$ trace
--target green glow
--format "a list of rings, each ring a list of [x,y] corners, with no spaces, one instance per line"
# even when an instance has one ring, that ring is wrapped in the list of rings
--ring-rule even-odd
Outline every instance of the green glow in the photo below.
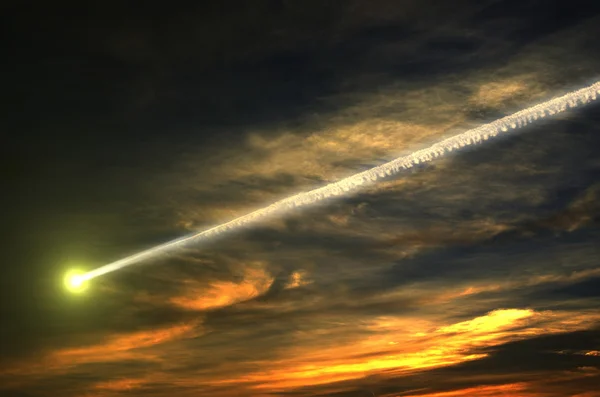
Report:
[[[64,284],[67,290],[73,293],[78,293],[82,292],[87,289],[88,286],[87,279],[84,272],[74,269],[67,272],[64,278]]]

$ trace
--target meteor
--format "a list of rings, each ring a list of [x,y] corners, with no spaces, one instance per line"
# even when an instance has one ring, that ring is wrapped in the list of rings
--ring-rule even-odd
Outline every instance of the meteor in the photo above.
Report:
[[[71,292],[76,293],[83,292],[87,287],[87,279],[84,273],[75,269],[72,269],[67,272],[64,278],[64,284],[67,289]]]
[[[554,115],[596,100],[600,92],[600,81],[589,86],[533,106],[497,120],[440,141],[424,149],[418,150],[407,155],[316,189],[295,195],[276,202],[263,208],[216,226],[151,248],[121,259],[80,275],[72,275],[69,279],[70,289],[80,289],[88,280],[171,251],[190,243],[206,240],[240,228],[253,222],[274,214],[316,203],[331,197],[341,196],[389,176],[394,175],[417,164],[431,161],[456,149],[476,144],[510,130],[519,129],[541,118]]]

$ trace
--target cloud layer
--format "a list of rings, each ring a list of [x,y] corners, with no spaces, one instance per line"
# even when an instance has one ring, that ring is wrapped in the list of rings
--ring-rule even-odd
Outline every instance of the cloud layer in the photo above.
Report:
[[[71,69],[60,62],[90,64],[66,79],[74,85],[43,113],[31,93],[31,104],[54,145],[44,139],[23,146],[34,159],[22,191],[23,216],[15,230],[24,235],[23,254],[7,255],[3,309],[0,391],[15,396],[308,396],[595,396],[600,376],[598,296],[599,145],[597,105],[574,111],[414,169],[365,189],[358,195],[272,217],[209,244],[192,245],[151,262],[96,279],[82,296],[65,295],[59,278],[71,264],[92,268],[165,241],[236,217],[293,194],[329,183],[595,80],[598,67],[598,14],[581,12],[577,1],[567,5],[560,22],[538,1],[487,1],[474,8],[469,2],[408,2],[401,8],[394,1],[296,4],[265,2],[233,10],[215,8],[157,12],[143,9],[136,23],[123,22],[107,8],[87,23],[90,41],[64,40],[65,51],[85,55],[46,57],[48,74]],[[46,96],[54,87],[32,73],[25,74]],[[95,93],[75,107],[69,97],[83,88]],[[58,39],[48,32],[48,49]],[[115,23],[103,29],[102,17]],[[22,131],[30,124],[14,121]]]

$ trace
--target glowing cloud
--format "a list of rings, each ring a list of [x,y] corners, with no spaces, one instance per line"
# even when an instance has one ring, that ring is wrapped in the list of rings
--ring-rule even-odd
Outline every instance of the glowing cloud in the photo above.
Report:
[[[390,376],[400,376],[412,374],[428,369],[445,367],[485,358],[489,355],[485,348],[525,339],[533,336],[564,333],[588,328],[598,320],[598,316],[587,313],[540,311],[513,308],[495,310],[478,317],[455,323],[443,324],[436,320],[405,317],[380,317],[360,325],[369,332],[357,333],[356,339],[345,339],[335,329],[326,334],[327,343],[316,347],[312,341],[313,330],[307,333],[312,337],[305,343],[302,331],[295,335],[294,342],[281,354],[282,360],[264,362],[254,371],[238,376],[233,380],[228,379],[214,380],[215,384],[228,385],[247,383],[252,389],[273,392],[311,385],[325,385],[333,382],[364,378],[377,373],[384,373]],[[478,394],[465,393],[456,395],[475,395],[486,396],[484,388],[477,388]],[[505,392],[520,390],[511,387],[506,384]],[[493,393],[489,396],[503,395]]]
[[[215,281],[204,287],[198,286],[190,281],[186,281],[185,295],[174,297],[169,300],[172,304],[185,309],[203,311],[228,306],[240,302],[246,301],[251,299],[266,292],[273,282],[274,278],[264,270],[259,268],[247,268],[244,273],[244,278],[240,282],[222,281]]]
[[[395,159],[384,164],[316,189],[295,195],[230,221],[203,231],[168,242],[135,254],[93,270],[82,276],[85,281],[114,271],[135,263],[152,258],[188,243],[209,239],[237,229],[268,216],[298,207],[314,204],[329,198],[344,195],[365,185],[371,184],[375,182],[421,163],[428,162],[456,149],[476,144],[510,130],[521,128],[541,118],[557,114],[597,99],[600,89],[600,81],[592,85],[528,108],[492,122],[443,140],[429,147]]]

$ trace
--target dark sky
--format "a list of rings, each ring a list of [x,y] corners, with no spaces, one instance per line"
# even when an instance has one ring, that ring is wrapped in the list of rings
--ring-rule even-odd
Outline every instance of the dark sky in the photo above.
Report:
[[[192,245],[156,260],[146,261],[94,280],[80,295],[65,290],[62,277],[71,268],[90,270],[165,241],[229,220],[293,194],[321,186],[600,79],[600,6],[588,0],[427,0],[255,1],[162,2],[88,1],[75,5],[58,2],[14,2],[0,6],[3,17],[2,74],[2,255],[0,263],[0,395],[21,397],[214,396],[429,396],[595,397],[600,378],[600,107],[593,103],[408,171],[356,194],[272,218],[203,245]]]

